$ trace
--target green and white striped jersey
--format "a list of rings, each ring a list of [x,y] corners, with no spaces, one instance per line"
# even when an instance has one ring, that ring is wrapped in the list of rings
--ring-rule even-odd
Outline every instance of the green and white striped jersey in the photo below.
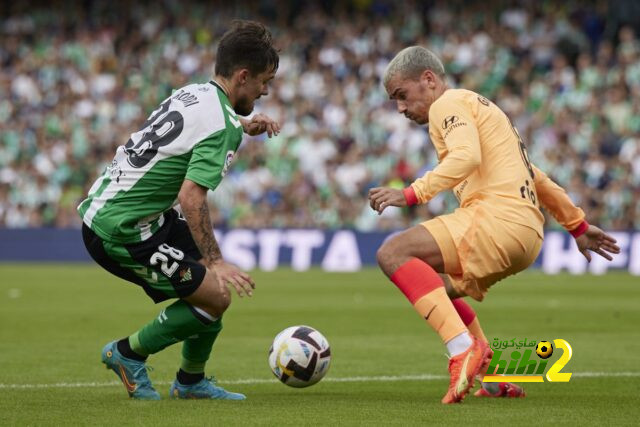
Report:
[[[164,223],[163,213],[177,204],[177,196],[185,178],[213,190],[218,186],[225,174],[242,139],[243,130],[239,119],[222,89],[214,81],[204,84],[191,84],[176,91],[153,112],[138,132],[133,133],[125,145],[118,147],[113,161],[91,187],[88,197],[77,208],[85,224],[104,240],[119,243],[134,243],[149,239]]]

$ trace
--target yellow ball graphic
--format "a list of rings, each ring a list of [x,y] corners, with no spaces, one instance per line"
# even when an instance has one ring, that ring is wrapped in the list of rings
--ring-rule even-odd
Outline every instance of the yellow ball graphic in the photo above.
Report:
[[[547,341],[541,341],[537,344],[536,349],[536,353],[540,358],[545,359],[549,358],[552,354],[553,352],[553,347],[551,343]]]

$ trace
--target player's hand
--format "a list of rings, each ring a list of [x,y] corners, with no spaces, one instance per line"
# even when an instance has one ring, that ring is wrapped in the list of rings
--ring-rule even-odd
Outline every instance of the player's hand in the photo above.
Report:
[[[371,208],[380,214],[389,206],[403,207],[407,205],[405,197],[402,190],[384,187],[377,187],[369,190],[369,200]]]
[[[242,298],[244,295],[251,296],[254,288],[255,290],[255,284],[250,276],[241,270],[236,266],[230,263],[223,261],[218,261],[209,265],[210,269],[215,272],[220,284],[224,286],[230,284],[234,287],[238,295]]]
[[[591,255],[588,251],[592,251],[610,261],[613,259],[610,253],[615,254],[620,253],[620,249],[616,244],[616,240],[611,236],[605,233],[599,228],[593,225],[589,225],[587,231],[575,239],[580,251],[590,263],[591,259]]]
[[[242,122],[244,132],[252,136],[258,135],[266,132],[269,137],[276,135],[280,132],[280,127],[278,123],[274,120],[264,114],[255,114],[249,122],[249,120],[241,119],[241,124]]]

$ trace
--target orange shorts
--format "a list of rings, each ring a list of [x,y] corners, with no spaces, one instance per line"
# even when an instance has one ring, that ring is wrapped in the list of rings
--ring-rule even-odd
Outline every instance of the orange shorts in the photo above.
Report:
[[[439,247],[443,256],[445,272],[450,276],[453,288],[459,294],[469,296],[479,301],[483,300],[490,286],[506,277],[517,273],[529,267],[535,260],[542,246],[542,239],[534,229],[498,218],[483,206],[476,205],[468,207],[456,209],[454,213],[440,216],[421,224],[431,233]]]

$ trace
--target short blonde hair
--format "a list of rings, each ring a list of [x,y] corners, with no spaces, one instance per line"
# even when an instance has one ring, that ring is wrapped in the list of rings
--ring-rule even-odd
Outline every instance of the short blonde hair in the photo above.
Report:
[[[383,83],[386,87],[391,79],[398,75],[404,78],[416,78],[426,70],[430,70],[440,77],[444,78],[445,74],[444,66],[438,57],[432,51],[420,46],[412,46],[404,49],[395,56],[387,66],[383,75]]]

